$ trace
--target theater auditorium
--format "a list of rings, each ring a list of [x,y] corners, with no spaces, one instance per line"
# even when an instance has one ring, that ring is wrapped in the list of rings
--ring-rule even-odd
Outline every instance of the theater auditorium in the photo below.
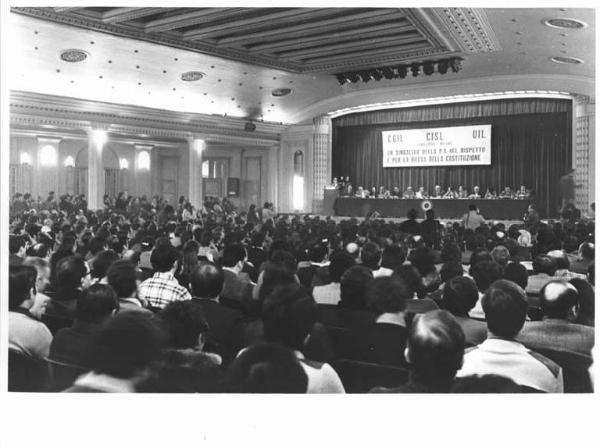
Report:
[[[595,297],[595,10],[582,8],[366,7],[243,7],[15,6],[6,8],[2,81],[8,85],[2,172],[5,258],[1,262],[9,292],[3,309],[8,327],[8,391],[63,394],[83,392],[213,394],[556,394],[593,392]]]

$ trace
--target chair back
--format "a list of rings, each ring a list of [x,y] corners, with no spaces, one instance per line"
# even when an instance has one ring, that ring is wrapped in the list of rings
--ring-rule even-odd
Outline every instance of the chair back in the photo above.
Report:
[[[50,359],[46,359],[49,375],[48,388],[50,392],[60,392],[70,387],[77,377],[89,371],[89,369],[82,367]]]
[[[8,366],[8,392],[42,392],[46,390],[48,378],[47,369],[45,363],[41,360],[26,355],[18,351],[9,349]]]
[[[593,388],[589,370],[592,363],[592,358],[577,352],[538,348],[534,350],[553,361],[561,367],[563,371],[564,389],[564,393],[593,393]]]
[[[366,393],[375,387],[398,387],[408,381],[409,371],[404,368],[370,363],[351,360],[340,360],[332,362],[332,366],[339,376],[347,393]]]

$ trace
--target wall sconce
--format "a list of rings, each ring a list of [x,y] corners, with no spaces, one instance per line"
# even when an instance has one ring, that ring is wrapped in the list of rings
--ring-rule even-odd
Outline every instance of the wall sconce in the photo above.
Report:
[[[25,165],[30,165],[31,167],[32,163],[31,158],[29,154],[25,152],[24,152],[20,154],[20,164]]]
[[[129,163],[127,159],[123,158],[121,158],[119,163],[121,171],[122,170],[128,170],[129,168]]]
[[[73,157],[71,156],[67,156],[64,162],[64,166],[67,167],[71,167],[71,168],[75,167],[75,162]]]

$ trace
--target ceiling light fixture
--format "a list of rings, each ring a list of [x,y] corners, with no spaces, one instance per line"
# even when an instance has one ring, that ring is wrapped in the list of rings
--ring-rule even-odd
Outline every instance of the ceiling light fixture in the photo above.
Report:
[[[581,59],[572,57],[554,56],[556,57],[551,57],[550,60],[556,63],[561,64],[573,64],[575,65],[584,63],[585,62]]]
[[[86,51],[78,49],[66,49],[61,51],[60,55],[60,59],[66,62],[73,63],[81,62],[85,60],[89,55]]]
[[[181,80],[188,82],[189,82],[197,81],[201,79],[206,75],[202,72],[196,71],[187,71],[189,72],[185,72],[180,75]]]
[[[279,89],[275,89],[271,92],[272,96],[277,97],[281,97],[286,96],[292,93],[292,89],[288,88],[277,88]]]
[[[543,21],[544,24],[552,28],[565,29],[574,30],[586,28],[588,25],[584,22],[576,19],[568,18],[550,18],[552,19],[547,19]]]

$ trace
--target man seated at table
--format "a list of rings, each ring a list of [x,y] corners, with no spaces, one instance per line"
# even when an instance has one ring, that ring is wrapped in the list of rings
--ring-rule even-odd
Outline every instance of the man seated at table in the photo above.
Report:
[[[484,196],[485,199],[497,199],[497,195],[494,188],[490,187],[488,187],[486,192]]]
[[[394,198],[399,198],[403,195],[402,194],[400,191],[399,187],[395,186],[397,187],[393,187],[391,194],[391,197]]]
[[[516,195],[517,198],[520,199],[527,199],[530,197],[530,193],[526,188],[524,185],[521,185]]]
[[[359,198],[364,198],[368,196],[368,192],[365,192],[365,191],[362,186],[359,186],[356,192],[356,194],[355,196]]]
[[[468,197],[468,191],[461,185],[459,185],[457,193],[456,198],[463,199],[467,199]]]
[[[415,199],[415,193],[412,187],[413,186],[408,186],[406,190],[403,194],[402,198],[405,199]]]
[[[513,193],[510,187],[506,186],[504,190],[500,193],[499,198],[504,199],[513,199],[514,197]]]
[[[458,197],[456,192],[454,191],[452,187],[448,187],[448,189],[446,193],[443,196],[444,199],[455,199]]]
[[[440,185],[435,185],[433,195],[432,193],[431,198],[437,199],[441,199],[443,197],[443,193]]]
[[[425,191],[424,187],[421,186],[415,195],[415,198],[418,199],[425,199],[429,198],[429,196],[427,192]]]
[[[468,196],[469,199],[480,199],[481,197],[480,190],[479,186],[475,186],[473,189],[473,193]]]

